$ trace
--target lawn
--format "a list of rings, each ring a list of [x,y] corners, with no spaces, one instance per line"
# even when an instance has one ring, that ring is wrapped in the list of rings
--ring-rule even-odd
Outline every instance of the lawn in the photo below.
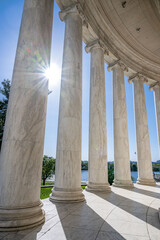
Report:
[[[48,187],[50,188],[41,188],[41,192],[40,199],[42,199],[49,198],[49,194],[50,195],[52,191],[52,187]]]
[[[42,199],[49,198],[49,194],[50,195],[52,191],[52,187],[49,187],[45,188],[41,188],[41,192],[40,199]],[[46,185],[53,185],[53,181],[52,183],[50,182],[46,182]],[[84,189],[85,189],[86,186],[81,186],[83,190]]]
[[[46,182],[45,185],[54,185],[54,182]],[[43,182],[41,182],[41,185],[43,185]]]
[[[49,187],[45,188],[41,188],[41,190],[40,199],[44,199],[49,198],[50,193],[51,195],[52,189],[54,187]],[[54,183],[52,182],[46,182],[45,185],[54,185]],[[43,182],[41,182],[41,185],[43,185]]]

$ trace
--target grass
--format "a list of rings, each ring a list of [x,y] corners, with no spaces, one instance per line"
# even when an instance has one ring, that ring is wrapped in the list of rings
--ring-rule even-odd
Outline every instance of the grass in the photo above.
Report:
[[[41,190],[40,199],[44,199],[49,198],[49,194],[50,195],[52,191],[52,187],[49,187],[45,188],[41,188]],[[45,185],[54,185],[54,183],[52,182],[46,182]],[[43,182],[41,182],[41,185],[43,185]]]
[[[45,188],[41,188],[41,190],[40,199],[44,199],[49,198],[49,194],[50,195],[52,191],[52,187],[49,187]],[[46,182],[46,185],[53,185],[53,182],[48,184],[48,182]],[[85,189],[86,186],[81,186],[83,190],[84,189]]]
[[[54,182],[46,182],[45,185],[54,185]],[[43,182],[41,182],[41,185],[43,185]]]
[[[41,190],[40,199],[44,199],[49,198],[49,194],[50,195],[52,191],[52,187],[48,187],[50,188],[41,188]]]

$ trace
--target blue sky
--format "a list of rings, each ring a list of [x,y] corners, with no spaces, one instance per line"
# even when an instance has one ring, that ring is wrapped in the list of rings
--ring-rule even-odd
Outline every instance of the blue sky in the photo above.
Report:
[[[0,61],[0,81],[6,78],[11,79],[13,68],[19,31],[23,8],[24,0],[0,0],[0,54],[1,52]],[[48,100],[47,115],[45,139],[44,154],[55,157],[56,155],[56,145],[57,135],[58,117],[59,97],[60,89],[60,81],[50,90],[54,91],[49,95]],[[88,160],[88,143],[89,121],[89,92],[90,70],[90,54],[85,53],[84,49],[85,45],[83,43],[83,100],[82,123],[82,160]],[[58,14],[59,8],[55,2],[54,11],[53,29],[51,62],[56,63],[61,69],[62,63],[64,31],[65,24],[59,20]],[[113,112],[112,89],[112,72],[107,72],[107,66],[105,63],[106,91],[107,126],[107,136],[108,158],[109,162],[114,160],[113,147]],[[157,133],[155,115],[154,101],[153,92],[149,92],[148,86],[145,86],[145,93],[147,110],[149,129],[151,148],[152,160],[156,161],[160,159],[159,154]],[[136,149],[135,127],[134,120],[133,97],[133,88],[132,84],[129,84],[126,76],[125,79],[126,94],[128,123],[129,136],[130,152],[130,160],[136,161],[137,157],[135,153]]]

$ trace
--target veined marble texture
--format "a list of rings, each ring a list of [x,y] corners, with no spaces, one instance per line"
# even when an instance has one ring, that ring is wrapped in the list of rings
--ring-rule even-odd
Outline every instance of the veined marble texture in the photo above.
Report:
[[[113,68],[113,118],[114,124],[113,128],[114,134],[114,172],[115,176],[114,177],[114,185],[117,186],[121,186],[132,187],[131,175],[130,170],[130,160],[129,151],[128,130],[127,118],[126,101],[125,87],[124,80],[124,73],[119,64],[116,64]]]
[[[148,124],[146,108],[145,99],[144,88],[144,84],[143,80],[140,79],[136,77],[133,83],[134,87],[133,86],[134,94],[134,98],[135,118],[136,130],[137,150],[138,170],[138,183],[142,184],[155,185],[155,181],[153,179],[152,165],[151,154],[149,137]]]
[[[10,94],[4,133],[0,159],[0,230],[9,230],[23,229],[37,225],[44,222],[44,214],[40,200],[40,191],[42,168],[45,126],[48,91],[48,79],[44,77],[45,70],[49,67],[50,59],[53,13],[53,1],[43,0],[41,7],[37,7],[38,1],[26,0],[25,2],[17,50],[13,74],[11,90]]]
[[[107,154],[107,141],[106,118],[106,108],[105,85],[104,61],[104,51],[102,47],[97,45],[95,43],[91,49],[91,68],[90,87],[90,98],[89,133],[89,180],[88,185],[86,189],[92,191],[96,190],[99,191],[111,191],[108,183],[108,177]]]
[[[59,115],[58,136],[57,143],[56,166],[56,170],[55,177],[56,175],[55,186],[53,192],[50,197],[50,200],[59,201],[84,201],[84,195],[82,194],[81,183],[81,148],[82,114],[82,20],[77,11],[73,13],[71,8],[71,13],[67,13],[65,17],[65,31],[64,48],[63,57],[62,74],[61,81],[60,102]]]

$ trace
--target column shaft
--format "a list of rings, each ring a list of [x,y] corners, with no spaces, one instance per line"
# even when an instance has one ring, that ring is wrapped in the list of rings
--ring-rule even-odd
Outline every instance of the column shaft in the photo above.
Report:
[[[115,64],[117,65],[113,68],[113,114],[114,128],[113,126],[114,134],[114,182],[113,186],[124,187],[132,187],[133,185],[132,180],[131,182],[130,161],[129,150],[128,129],[127,117],[126,102],[125,86],[124,79],[124,73],[119,64]]]
[[[0,231],[7,231],[32,227],[41,223],[44,221],[44,214],[41,208],[42,204],[40,201],[40,193],[42,166],[44,140],[46,113],[48,90],[48,81],[44,76],[45,69],[49,67],[52,31],[53,11],[53,1],[44,0],[40,3],[36,0],[26,0],[25,2],[15,62],[6,120],[0,159]]]
[[[144,88],[144,84],[142,80],[138,78],[137,77],[134,81],[134,102],[135,114],[136,134],[137,145],[138,175],[138,179],[137,183],[141,184],[150,185],[155,185],[155,182],[153,178],[152,165],[149,136],[148,125],[147,115],[146,108],[145,99]]]
[[[93,191],[111,191],[108,183],[108,175],[107,152],[107,141],[106,118],[106,105],[105,84],[104,61],[104,49],[99,46],[92,47],[91,52],[91,66],[90,89],[90,103],[89,126],[89,181],[86,190]]]
[[[158,85],[157,84],[154,88],[154,98],[155,102],[156,118],[157,126],[158,134],[159,150],[160,152],[160,86]]]
[[[65,32],[64,47],[63,60],[62,73],[61,86],[60,99],[59,118],[58,135],[57,144],[56,167],[56,175],[55,186],[49,200],[58,201],[84,201],[84,195],[82,194],[81,181],[81,141],[82,119],[82,20],[75,7],[75,11],[71,9],[71,12],[68,13],[65,18]]]

